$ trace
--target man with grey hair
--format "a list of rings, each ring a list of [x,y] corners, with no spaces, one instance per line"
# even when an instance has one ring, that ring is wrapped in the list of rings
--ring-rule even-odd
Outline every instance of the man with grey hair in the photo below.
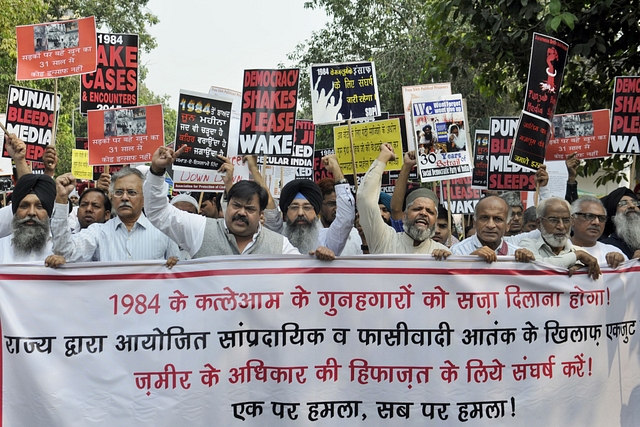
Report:
[[[499,196],[511,207],[511,216],[509,224],[506,232],[505,233],[506,236],[511,236],[519,234],[523,231],[524,224],[523,213],[524,208],[521,200],[520,199],[519,193],[511,191],[510,192],[506,192]]]
[[[75,188],[76,180],[69,172],[56,178],[56,205],[51,225],[53,236],[53,252],[63,257],[68,262],[93,261],[133,261],[166,259],[179,256],[179,250],[177,244],[150,223],[143,212],[144,197],[142,191],[145,177],[139,170],[126,167],[112,175],[110,189],[114,218],[103,224],[93,224],[76,234],[71,234],[67,223],[68,195]]]
[[[511,208],[501,197],[489,196],[480,200],[476,206],[474,214],[474,223],[477,233],[451,247],[451,252],[456,255],[476,255],[482,258],[488,263],[497,262],[497,255],[503,256],[514,255],[517,261],[528,262],[535,259],[533,253],[527,249],[520,248],[502,239],[508,226],[511,214]]]
[[[598,241],[604,230],[607,219],[606,211],[601,201],[593,196],[582,196],[574,201],[571,205],[571,212],[573,219],[573,236],[570,238],[573,244],[579,246],[585,251],[597,258],[600,266],[608,266],[615,268],[628,259],[624,253],[618,248],[612,245],[602,243]]]
[[[438,198],[432,191],[425,188],[421,188],[414,191],[407,197],[403,221],[404,233],[398,233],[381,218],[378,202],[381,185],[382,174],[388,161],[395,160],[396,156],[391,145],[384,142],[380,147],[380,153],[376,161],[372,164],[359,187],[357,195],[357,204],[360,218],[359,220],[368,244],[370,254],[403,254],[410,253],[431,254],[437,259],[443,259],[451,254],[446,246],[431,240],[434,234],[437,215]]]
[[[573,246],[569,238],[572,222],[570,206],[566,200],[555,197],[551,197],[540,202],[537,207],[537,224],[541,235],[538,239],[527,238],[520,241],[519,246],[530,250],[534,255],[536,260],[544,262],[569,269],[569,275],[585,265],[588,269],[588,275],[595,280],[600,276],[600,269],[597,259],[585,251]]]

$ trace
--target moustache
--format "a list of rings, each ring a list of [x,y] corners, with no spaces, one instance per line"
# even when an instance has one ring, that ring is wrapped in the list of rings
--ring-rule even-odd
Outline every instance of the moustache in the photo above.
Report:
[[[126,207],[133,208],[131,204],[129,202],[125,201],[123,201],[119,206],[119,208]]]
[[[247,226],[249,223],[248,219],[244,216],[237,214],[236,214],[232,217],[232,221],[234,221],[238,220],[244,222]]]
[[[42,221],[36,216],[27,215],[25,218],[21,219],[16,221],[18,225],[21,225],[26,223],[27,222],[32,221],[39,225],[44,225],[44,222]]]

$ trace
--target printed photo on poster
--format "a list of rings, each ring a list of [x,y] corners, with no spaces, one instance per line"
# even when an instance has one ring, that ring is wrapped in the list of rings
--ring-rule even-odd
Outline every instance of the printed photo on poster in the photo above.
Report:
[[[150,162],[152,155],[158,147],[164,145],[164,124],[162,104],[148,106],[106,110],[89,110],[87,123],[88,129],[88,139],[89,165],[104,165],[142,163]]]
[[[413,136],[418,143],[417,158],[418,170],[421,182],[426,182],[470,176],[472,172],[471,161],[467,145],[466,134],[467,128],[462,97],[459,93],[438,101],[431,101],[414,99],[412,103]]]
[[[16,26],[17,55],[16,80],[33,80],[47,78],[54,78],[88,73],[96,71],[97,61],[97,49],[95,17],[87,17],[78,19],[32,25]]]
[[[339,123],[350,119],[365,118],[373,118],[381,114],[374,62],[354,62],[350,63],[330,64],[312,64],[310,73],[311,83],[311,92],[313,120],[316,125],[323,124]]]
[[[610,123],[610,113],[608,109],[555,115],[552,122],[552,136],[548,143],[545,156],[546,160],[565,160],[568,156],[575,154],[577,158],[584,159],[600,158],[608,156],[609,127]]]
[[[407,150],[416,150],[418,141],[414,138],[411,109],[411,105],[414,99],[427,100],[436,100],[447,97],[451,95],[451,83],[447,82],[445,83],[441,83],[412,86],[403,86],[402,90],[405,126],[407,138]]]

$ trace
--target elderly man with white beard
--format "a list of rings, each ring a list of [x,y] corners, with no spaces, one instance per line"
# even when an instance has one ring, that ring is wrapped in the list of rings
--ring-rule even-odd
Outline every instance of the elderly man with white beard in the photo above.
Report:
[[[25,174],[18,180],[13,193],[12,209],[13,213],[12,228],[12,235],[0,239],[0,263],[6,264],[11,263],[41,261],[52,253],[52,244],[50,236],[49,219],[53,211],[56,187],[52,178],[47,175]]]
[[[610,221],[604,231],[601,242],[618,247],[629,259],[640,257],[640,210],[638,206],[640,203],[635,193],[627,188],[622,187],[613,191],[608,195],[601,199]]]
[[[520,247],[530,250],[538,261],[569,269],[569,275],[585,265],[588,269],[588,275],[595,280],[602,274],[597,259],[585,251],[571,243],[570,236],[572,221],[570,206],[566,200],[555,197],[551,197],[540,202],[536,208],[538,229],[542,235],[536,239],[522,239],[519,244]]]
[[[432,240],[435,230],[437,212],[438,198],[432,191],[425,188],[420,188],[407,195],[403,221],[404,233],[398,233],[381,218],[378,202],[381,185],[382,174],[388,162],[396,158],[393,148],[389,143],[383,143],[380,147],[380,153],[375,161],[371,165],[358,190],[357,197],[357,204],[360,217],[360,223],[369,246],[370,254],[431,254],[437,259],[443,259],[451,254],[446,246]]]

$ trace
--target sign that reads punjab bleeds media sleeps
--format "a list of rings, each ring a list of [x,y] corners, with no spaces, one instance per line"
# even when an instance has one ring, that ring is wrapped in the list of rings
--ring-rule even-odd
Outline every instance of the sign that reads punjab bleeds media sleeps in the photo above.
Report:
[[[488,190],[502,190],[535,191],[535,172],[528,172],[524,170],[522,166],[516,165],[509,162],[509,156],[511,151],[511,147],[518,125],[518,117],[490,117],[490,124],[489,155],[488,182]]]
[[[138,82],[138,34],[117,34],[97,33],[97,70],[93,73],[84,74],[81,79],[81,88],[80,111],[85,116],[88,110],[117,108],[137,106]]]
[[[276,69],[274,70],[245,70],[244,74],[238,154],[243,155],[251,154],[282,158],[278,165],[289,166],[288,158],[294,154],[293,148],[296,129],[295,127],[299,78],[299,69]]]
[[[51,143],[55,116],[54,109],[60,110],[61,98],[58,94],[57,106],[54,97],[54,93],[15,86],[9,86],[6,115],[6,127],[9,133],[14,133],[27,144],[26,160],[40,160],[44,152],[45,147]],[[4,157],[8,157],[8,153],[4,153]]]

